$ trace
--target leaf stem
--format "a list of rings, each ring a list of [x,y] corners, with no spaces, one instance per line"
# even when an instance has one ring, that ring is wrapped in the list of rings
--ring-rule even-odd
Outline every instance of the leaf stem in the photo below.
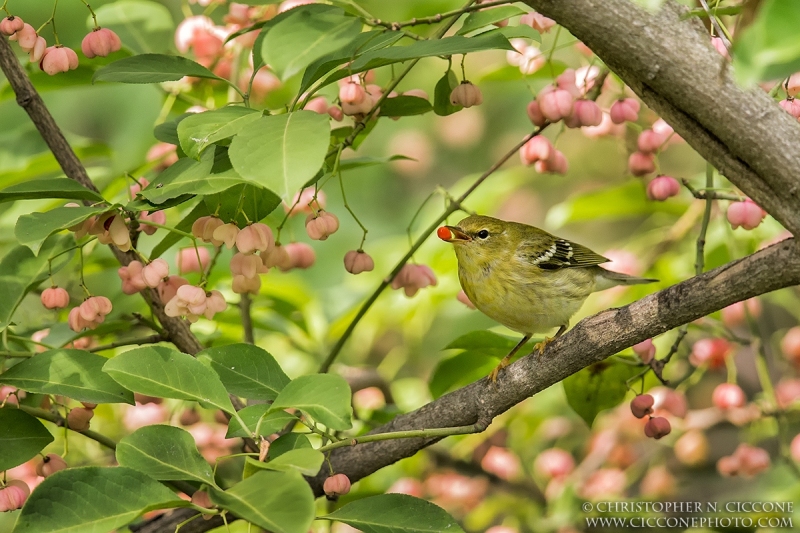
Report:
[[[348,446],[354,446],[364,443],[403,438],[438,438],[456,435],[461,435],[479,433],[486,428],[482,428],[477,424],[473,425],[445,428],[410,430],[386,433],[381,433],[361,436],[350,439],[346,438],[342,440],[323,446],[318,449],[321,452],[326,452],[338,448]]]

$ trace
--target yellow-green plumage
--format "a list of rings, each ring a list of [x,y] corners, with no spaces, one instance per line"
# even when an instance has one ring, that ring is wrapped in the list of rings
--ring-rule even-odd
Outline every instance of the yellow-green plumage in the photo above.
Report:
[[[458,261],[460,282],[466,294],[478,309],[491,318],[511,329],[528,336],[558,327],[566,328],[570,319],[579,309],[590,293],[619,285],[646,283],[654,281],[609,271],[597,265],[610,261],[583,246],[554,236],[535,227],[484,216],[473,215],[464,219],[456,227],[448,227],[455,237],[449,241],[454,244]]]

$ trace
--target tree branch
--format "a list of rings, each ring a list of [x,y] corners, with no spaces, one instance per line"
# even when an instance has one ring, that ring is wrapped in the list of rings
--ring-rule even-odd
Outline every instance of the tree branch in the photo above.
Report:
[[[800,231],[800,153],[796,147],[800,124],[759,88],[744,91],[733,79],[725,59],[712,47],[708,33],[697,17],[681,18],[688,10],[673,0],[667,0],[661,10],[652,12],[637,6],[629,0],[523,0],[526,4],[561,24],[582,41],[648,105],[669,123],[699,154],[795,235]]]

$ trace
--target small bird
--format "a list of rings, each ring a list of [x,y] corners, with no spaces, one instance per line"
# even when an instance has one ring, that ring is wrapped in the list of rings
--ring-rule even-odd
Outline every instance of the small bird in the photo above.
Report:
[[[591,293],[620,285],[644,284],[658,281],[610,271],[598,265],[610,260],[581,245],[555,236],[535,227],[485,216],[472,215],[459,222],[458,226],[442,226],[436,233],[443,241],[454,243],[460,283],[471,302],[483,313],[505,326],[524,335],[522,339],[490,374],[489,378],[495,383],[499,371],[509,364],[511,358],[534,334],[559,328],[554,337],[548,337],[536,346],[541,355],[547,344],[565,332],[572,317]]]

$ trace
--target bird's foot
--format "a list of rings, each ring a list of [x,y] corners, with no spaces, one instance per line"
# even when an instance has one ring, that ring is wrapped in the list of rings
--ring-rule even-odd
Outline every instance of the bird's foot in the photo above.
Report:
[[[509,362],[507,359],[503,359],[498,365],[498,366],[493,369],[489,375],[488,378],[492,383],[496,383],[499,372],[509,364]]]
[[[545,337],[544,340],[534,345],[534,351],[538,351],[538,355],[542,355],[545,349],[550,343],[554,341],[556,337]]]

